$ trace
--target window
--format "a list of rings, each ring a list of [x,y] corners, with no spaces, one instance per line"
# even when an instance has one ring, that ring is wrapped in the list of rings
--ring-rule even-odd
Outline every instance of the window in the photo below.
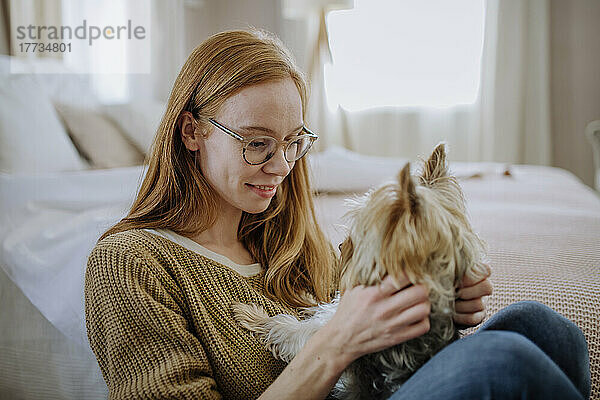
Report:
[[[476,101],[479,86],[484,27],[484,0],[356,0],[354,10],[331,11],[327,17],[330,44],[334,65],[325,65],[325,85],[329,107],[335,109],[339,105],[349,110],[360,110],[373,107],[398,106],[444,107],[461,104],[469,104]]]
[[[127,101],[130,97],[128,79],[134,73],[150,73],[150,41],[149,37],[151,4],[149,0],[105,0],[101,2],[94,0],[61,0],[63,25],[70,28],[71,32],[65,41],[71,43],[70,51],[63,54],[63,59],[66,66],[75,72],[89,74],[94,93],[102,103],[118,103]],[[140,34],[135,35],[135,29],[139,29]]]

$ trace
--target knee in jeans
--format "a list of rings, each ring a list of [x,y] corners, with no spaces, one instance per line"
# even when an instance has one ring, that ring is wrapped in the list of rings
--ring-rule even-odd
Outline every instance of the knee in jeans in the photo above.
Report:
[[[526,300],[511,304],[514,309],[527,315],[537,315],[546,317],[547,316],[554,316],[556,312],[546,305],[540,302],[533,300]]]
[[[580,328],[574,323],[556,311],[544,304],[536,301],[523,301],[516,303],[523,313],[536,316],[536,317],[550,324],[551,321],[559,321],[565,328],[570,336],[571,342],[587,347],[586,339]]]
[[[571,388],[575,388],[565,375],[557,374],[558,368],[535,344],[522,335],[512,332],[493,332],[495,343],[489,367],[493,372],[489,377],[489,386],[494,398],[515,398],[532,395],[536,398],[546,398],[555,395],[551,398],[573,398],[572,396],[564,397],[555,393],[574,393]],[[560,380],[562,375],[565,380]]]
[[[511,382],[516,385],[522,385],[535,379],[538,364],[540,359],[541,351],[535,344],[525,337],[517,333],[512,332],[496,331],[498,332],[488,333],[482,332],[482,341],[486,342],[484,345],[487,349],[480,348],[479,350],[487,353],[486,357],[490,368],[506,372],[510,371]]]
[[[515,303],[508,307],[514,312],[518,312],[519,316],[526,317],[536,320],[536,323],[542,326],[550,327],[552,323],[558,322],[566,328],[572,336],[572,340],[585,341],[584,335],[577,325],[562,315],[546,305],[537,301],[528,300]]]

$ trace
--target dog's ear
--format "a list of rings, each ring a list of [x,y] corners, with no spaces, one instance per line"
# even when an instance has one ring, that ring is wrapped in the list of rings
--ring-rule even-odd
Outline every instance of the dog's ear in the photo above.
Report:
[[[416,211],[418,201],[417,197],[415,184],[411,176],[410,171],[410,163],[407,163],[398,174],[397,178],[399,186],[398,203],[399,208],[405,210],[409,210],[411,214],[414,214]]]
[[[425,163],[421,175],[420,180],[422,184],[430,186],[435,184],[441,178],[448,177],[448,172],[446,148],[445,143],[442,142],[437,145],[429,158]]]

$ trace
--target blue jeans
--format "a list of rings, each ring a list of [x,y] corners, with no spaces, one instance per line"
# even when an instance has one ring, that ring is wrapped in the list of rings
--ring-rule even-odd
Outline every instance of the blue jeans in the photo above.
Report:
[[[541,303],[526,301],[510,305],[493,316],[475,333],[450,344],[431,359],[403,384],[389,400],[456,399],[466,400],[475,399],[588,399],[590,395],[590,370],[587,343],[583,334],[575,324]]]

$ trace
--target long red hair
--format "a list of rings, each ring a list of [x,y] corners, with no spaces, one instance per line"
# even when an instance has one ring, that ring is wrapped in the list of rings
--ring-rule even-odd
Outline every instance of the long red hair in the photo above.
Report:
[[[304,76],[296,65],[290,53],[276,37],[261,31],[228,31],[214,35],[193,50],[179,73],[169,98],[167,108],[157,131],[146,162],[148,169],[128,215],[103,234],[99,240],[118,232],[139,228],[169,229],[187,237],[193,237],[212,226],[216,221],[219,209],[216,194],[194,162],[194,157],[183,144],[176,120],[183,111],[190,111],[200,124],[200,129],[204,128],[229,96],[250,85],[291,77],[299,90],[305,115],[307,99],[307,85]],[[334,249],[318,225],[316,220],[307,161],[303,158],[297,161],[266,211],[256,214],[243,213],[238,229],[238,236],[252,255],[266,270],[265,284],[267,295],[294,307],[310,306],[303,292],[311,293],[317,301],[330,301],[334,286],[337,260]]]

